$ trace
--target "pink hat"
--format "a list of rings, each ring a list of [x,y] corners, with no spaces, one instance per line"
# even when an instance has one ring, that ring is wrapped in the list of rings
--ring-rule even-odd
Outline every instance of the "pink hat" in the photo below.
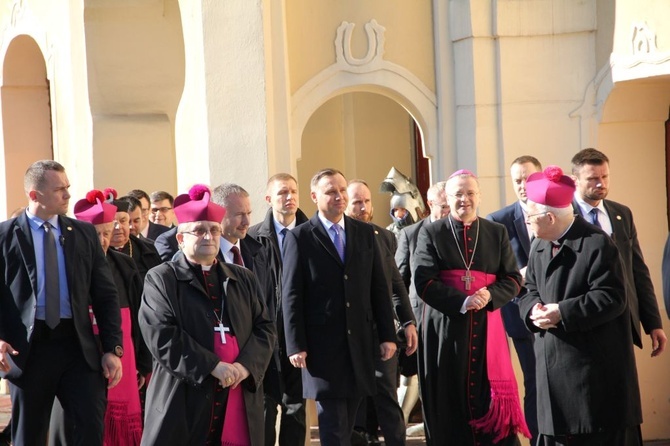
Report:
[[[117,207],[105,201],[103,193],[99,190],[91,190],[86,194],[86,198],[79,200],[74,207],[74,214],[78,220],[85,221],[95,225],[99,224],[108,223],[114,221],[117,210]]]
[[[565,175],[560,167],[556,166],[549,166],[542,172],[536,172],[529,176],[526,183],[526,192],[528,199],[536,203],[557,208],[564,208],[571,205],[576,187],[574,181],[569,177]]]
[[[200,221],[209,221],[221,223],[226,213],[226,209],[210,201],[211,192],[208,186],[200,184],[196,184],[190,189],[188,194],[183,194],[176,197],[174,201],[174,211],[179,223],[186,223]]]

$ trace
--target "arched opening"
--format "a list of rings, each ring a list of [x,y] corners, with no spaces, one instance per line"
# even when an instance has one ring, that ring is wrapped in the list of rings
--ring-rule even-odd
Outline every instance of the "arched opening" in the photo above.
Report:
[[[15,209],[27,203],[23,189],[23,176],[27,167],[33,162],[40,159],[53,159],[50,93],[49,82],[47,78],[45,61],[41,51],[34,39],[26,35],[19,35],[9,44],[5,57],[3,68],[3,84],[1,88],[2,116],[5,169],[5,214],[9,215]]]
[[[366,92],[351,92],[338,95],[325,102],[309,117],[301,137],[301,156],[297,161],[297,171],[302,193],[301,208],[310,215],[317,210],[309,198],[309,181],[314,173],[324,167],[338,168],[350,179],[356,178],[365,180],[371,188],[374,210],[374,222],[384,227],[392,221],[389,215],[389,194],[378,189],[392,166],[410,177],[423,194],[429,185],[428,162],[423,153],[421,134],[414,119],[398,102],[384,95]]]
[[[185,74],[184,43],[179,0],[150,1],[86,0],[84,14],[89,99],[93,124],[93,138],[94,186],[101,188],[113,186],[121,193],[133,189],[177,191],[177,181],[175,151],[175,117],[184,86]]]

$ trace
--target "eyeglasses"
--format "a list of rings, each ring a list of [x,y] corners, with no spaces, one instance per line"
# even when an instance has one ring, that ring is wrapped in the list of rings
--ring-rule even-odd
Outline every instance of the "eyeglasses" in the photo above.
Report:
[[[210,234],[212,238],[221,236],[222,232],[222,228],[215,227],[207,229],[200,227],[190,231],[183,231],[182,233],[190,234],[200,238],[204,237],[206,234]]]
[[[541,216],[549,213],[549,211],[545,211],[543,212],[532,214],[527,215],[527,219],[530,220],[532,218]]]
[[[161,212],[162,213],[166,213],[170,210],[174,208],[171,207],[162,207],[158,208],[151,208],[151,213],[154,214]]]
[[[473,191],[465,193],[447,194],[450,196],[455,198],[459,200],[463,200],[465,198],[469,199],[473,199],[478,193],[479,192],[471,192]]]

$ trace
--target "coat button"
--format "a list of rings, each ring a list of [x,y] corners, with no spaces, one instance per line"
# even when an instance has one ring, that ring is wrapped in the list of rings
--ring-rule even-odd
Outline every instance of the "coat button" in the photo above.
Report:
[[[350,303],[348,302],[346,302],[346,307],[349,308],[350,307]]]
[[[346,273],[344,276],[344,280],[348,280],[348,276]]]
[[[350,336],[351,333],[351,330],[349,329],[348,328],[347,332]]]

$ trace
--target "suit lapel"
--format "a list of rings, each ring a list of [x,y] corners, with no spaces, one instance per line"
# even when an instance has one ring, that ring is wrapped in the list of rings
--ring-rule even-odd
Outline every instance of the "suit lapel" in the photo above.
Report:
[[[343,264],[337,251],[334,244],[330,238],[325,228],[319,219],[317,213],[310,221],[312,228],[312,232],[314,236],[317,240],[330,255],[335,258],[338,263]],[[349,255],[349,248],[345,248],[347,253],[346,252],[345,256]],[[348,234],[346,239],[349,240]],[[348,231],[348,228],[344,229]],[[347,247],[349,244],[347,242]]]
[[[628,237],[627,230],[627,226],[626,222],[621,214],[612,206],[608,200],[603,200],[603,204],[607,212],[610,222],[612,229],[612,237],[615,241],[618,234],[620,237]]]
[[[37,271],[35,254],[31,231],[26,213],[24,211],[16,220],[14,228],[15,235],[21,252],[25,267],[28,273],[33,290],[33,294],[37,297]]]
[[[514,208],[514,223],[520,243],[526,255],[526,258],[528,258],[530,254],[530,241],[528,235],[528,227],[526,223],[520,203],[517,201]]]
[[[75,263],[74,261],[76,254],[76,249],[75,251],[76,243],[75,232],[70,222],[67,218],[60,216],[59,219],[59,225],[61,234],[60,239],[62,242],[64,256],[66,269],[66,275],[69,288],[71,291],[75,282],[74,277],[74,272],[72,269]]]

